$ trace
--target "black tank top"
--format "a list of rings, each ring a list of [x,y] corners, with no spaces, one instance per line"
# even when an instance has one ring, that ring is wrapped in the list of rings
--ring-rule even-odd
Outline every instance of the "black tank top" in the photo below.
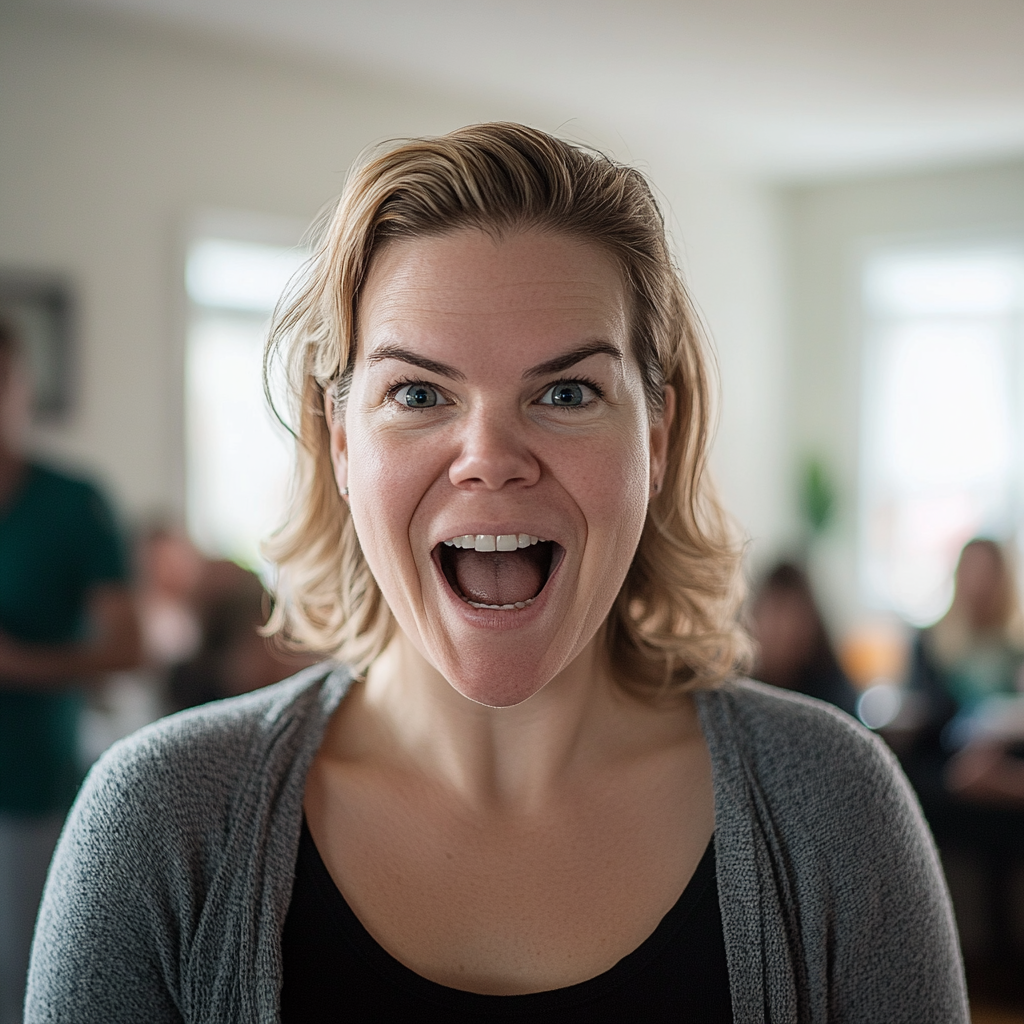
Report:
[[[713,838],[684,892],[652,934],[635,950],[605,972],[579,984],[544,992],[505,996],[470,993],[428,981],[396,960],[366,931],[331,878],[303,820],[293,893],[283,932],[283,984],[281,1018],[283,1024],[371,1024],[425,1021],[440,1024],[493,1022],[543,1024],[619,1024],[631,1020],[696,1024],[732,1024],[733,1018],[716,881]]]

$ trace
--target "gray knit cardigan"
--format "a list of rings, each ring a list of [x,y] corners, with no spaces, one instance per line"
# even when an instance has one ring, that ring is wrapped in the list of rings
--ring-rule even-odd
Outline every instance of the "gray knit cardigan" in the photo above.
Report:
[[[73,1024],[270,1024],[277,1021],[282,974],[280,938],[291,895],[305,778],[325,725],[349,686],[345,670],[316,667],[274,687],[169,717],[114,746],[92,770],[73,808],[51,867],[33,948],[25,1021]],[[883,744],[841,713],[816,702],[745,681],[696,695],[711,754],[715,794],[717,877],[735,1020],[739,1023],[966,1024],[969,1020],[959,951],[949,900],[934,848],[908,784]]]

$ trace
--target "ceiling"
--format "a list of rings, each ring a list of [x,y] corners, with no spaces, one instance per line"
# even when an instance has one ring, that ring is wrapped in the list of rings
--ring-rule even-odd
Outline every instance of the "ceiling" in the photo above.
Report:
[[[573,120],[605,137],[623,138],[633,150],[654,143],[672,155],[729,164],[749,174],[784,179],[980,160],[1024,153],[1024,0],[618,0],[516,0],[510,4],[477,0],[70,0],[74,5],[147,17],[186,29],[328,59],[347,69],[510,104],[522,103]]]

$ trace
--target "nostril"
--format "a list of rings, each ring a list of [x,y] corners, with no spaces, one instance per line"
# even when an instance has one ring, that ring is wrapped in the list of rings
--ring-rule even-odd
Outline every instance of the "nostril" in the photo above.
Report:
[[[531,484],[540,479],[540,465],[537,459],[518,439],[511,438],[498,441],[491,439],[477,442],[466,446],[461,454],[450,464],[449,477],[453,485],[473,489],[497,490],[509,484]]]

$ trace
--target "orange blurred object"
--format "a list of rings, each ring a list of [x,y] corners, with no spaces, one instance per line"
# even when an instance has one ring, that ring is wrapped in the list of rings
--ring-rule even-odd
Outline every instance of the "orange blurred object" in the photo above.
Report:
[[[895,623],[874,621],[857,626],[848,633],[841,643],[839,655],[843,669],[857,688],[863,690],[880,682],[898,683],[904,678],[909,651],[908,639],[905,629]]]

